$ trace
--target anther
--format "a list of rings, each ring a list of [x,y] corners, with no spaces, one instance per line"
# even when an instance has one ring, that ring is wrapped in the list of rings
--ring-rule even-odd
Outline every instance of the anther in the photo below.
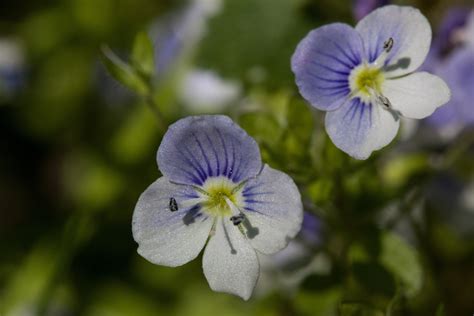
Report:
[[[178,210],[178,206],[177,202],[175,198],[171,197],[169,201],[169,208],[171,212],[179,211]]]
[[[394,43],[393,37],[392,39],[391,37],[386,41],[384,43],[383,49],[384,47],[384,49],[387,53],[390,52],[393,47]]]
[[[380,94],[378,95],[377,96],[377,97],[380,102],[386,109],[390,109],[392,107],[391,103],[388,98]]]
[[[240,214],[230,217],[230,219],[233,223],[236,226],[243,222],[244,218],[245,220],[244,214],[240,213]]]
[[[379,56],[377,58],[372,64],[376,66],[377,67],[383,67],[390,51],[391,51],[394,45],[394,41],[392,37],[391,37],[383,43],[383,50]]]

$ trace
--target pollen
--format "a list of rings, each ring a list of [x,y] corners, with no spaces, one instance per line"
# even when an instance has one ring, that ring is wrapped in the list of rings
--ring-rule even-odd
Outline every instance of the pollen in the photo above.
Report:
[[[228,204],[227,200],[235,205],[239,205],[242,199],[238,184],[236,184],[227,178],[225,177],[213,177],[215,178],[210,178],[203,184],[202,189],[203,190],[202,195],[203,203],[202,201],[203,210],[211,216],[228,216],[232,215],[232,210]]]
[[[354,69],[351,73],[349,83],[350,81],[350,87],[353,94],[358,95],[362,97],[368,98],[372,95],[372,91],[379,92],[381,91],[381,86],[384,80],[384,76],[382,70],[376,67],[372,67],[368,65],[361,65]]]

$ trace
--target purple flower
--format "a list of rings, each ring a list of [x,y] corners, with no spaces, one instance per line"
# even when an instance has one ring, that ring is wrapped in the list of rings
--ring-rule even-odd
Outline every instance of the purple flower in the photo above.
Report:
[[[372,11],[380,7],[388,4],[390,0],[353,0],[353,13],[356,20],[359,21]]]
[[[432,71],[444,79],[450,87],[452,92],[452,97],[450,101],[446,106],[439,109],[431,116],[427,119],[427,123],[435,127],[444,135],[450,137],[456,135],[464,126],[474,124],[474,108],[472,102],[474,96],[474,10],[469,11],[463,8],[456,8],[449,11],[440,26],[438,34],[434,41],[434,44],[427,61],[423,67]]]
[[[292,179],[285,174],[262,164],[258,144],[228,117],[218,115],[187,117],[171,125],[164,137],[157,154],[158,164],[163,176],[156,181],[141,195],[134,212],[132,227],[134,239],[139,243],[138,253],[153,263],[172,267],[184,264],[197,257],[207,242],[203,257],[203,271],[212,289],[238,295],[245,299],[250,297],[259,275],[257,253],[272,254],[284,248],[300,229],[303,216],[300,194]]]
[[[327,132],[335,145],[353,157],[359,159],[367,159],[374,150],[382,148],[392,141],[398,132],[401,116],[414,119],[419,119],[429,116],[438,107],[446,103],[450,97],[449,89],[442,79],[425,72],[413,73],[423,62],[427,55],[431,40],[431,29],[429,23],[419,10],[410,7],[386,6],[374,11],[359,22],[355,29],[346,24],[334,23],[313,30],[300,42],[292,58],[292,67],[300,93],[313,107],[327,112],[325,122]]]

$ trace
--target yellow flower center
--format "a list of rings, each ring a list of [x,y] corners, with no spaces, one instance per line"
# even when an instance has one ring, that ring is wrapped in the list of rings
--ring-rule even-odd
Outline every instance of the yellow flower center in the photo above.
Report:
[[[375,93],[380,93],[382,84],[385,79],[383,72],[380,68],[372,66],[366,64],[362,64],[352,70],[349,79],[351,91],[353,95],[361,97],[364,101],[370,99],[371,95]]]
[[[203,200],[202,205],[204,211],[211,216],[230,216],[233,212],[228,202],[229,202],[237,206],[242,204],[242,198],[240,186],[227,178],[228,177],[220,177],[208,178],[204,184],[203,183],[201,196]]]

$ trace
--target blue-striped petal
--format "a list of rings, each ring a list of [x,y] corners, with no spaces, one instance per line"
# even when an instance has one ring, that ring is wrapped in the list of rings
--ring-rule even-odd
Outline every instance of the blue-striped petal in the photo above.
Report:
[[[225,176],[237,183],[257,175],[262,167],[260,154],[257,143],[242,129],[232,121],[229,117],[220,115],[213,115],[209,116],[193,116],[182,119],[170,126],[164,137],[157,154],[158,165],[161,172],[173,182],[182,184],[201,185],[210,177]]]
[[[398,131],[399,125],[399,119],[397,114],[385,109],[379,105],[367,104],[363,102],[358,98],[353,98],[336,111],[326,113],[325,123],[326,129],[330,138],[337,147],[356,159],[365,159],[369,157],[372,152],[385,146],[392,141]]]
[[[351,70],[362,62],[363,50],[363,44],[360,36],[353,28],[348,25],[340,23],[334,23],[316,29],[310,32],[298,45],[291,61],[292,69],[295,75],[297,85],[302,96],[313,106],[321,110],[325,110],[329,111],[337,109],[346,101],[350,91],[348,78]]]
[[[430,47],[432,34],[430,25],[428,21],[417,8],[389,5],[375,10],[364,18],[357,24],[356,28],[364,42],[367,57],[369,62],[374,62],[384,49],[384,43],[391,37],[394,42],[393,47],[387,57],[385,63],[388,76],[394,77],[410,73],[417,69],[424,61],[428,53]]]
[[[253,247],[259,251],[266,254],[272,254],[284,248],[292,238],[294,238],[299,231],[301,227],[303,216],[303,211],[300,193],[294,182],[289,176],[282,172],[265,165],[259,176],[247,182],[242,192],[244,204],[244,211],[248,221],[246,223],[247,235]]]

